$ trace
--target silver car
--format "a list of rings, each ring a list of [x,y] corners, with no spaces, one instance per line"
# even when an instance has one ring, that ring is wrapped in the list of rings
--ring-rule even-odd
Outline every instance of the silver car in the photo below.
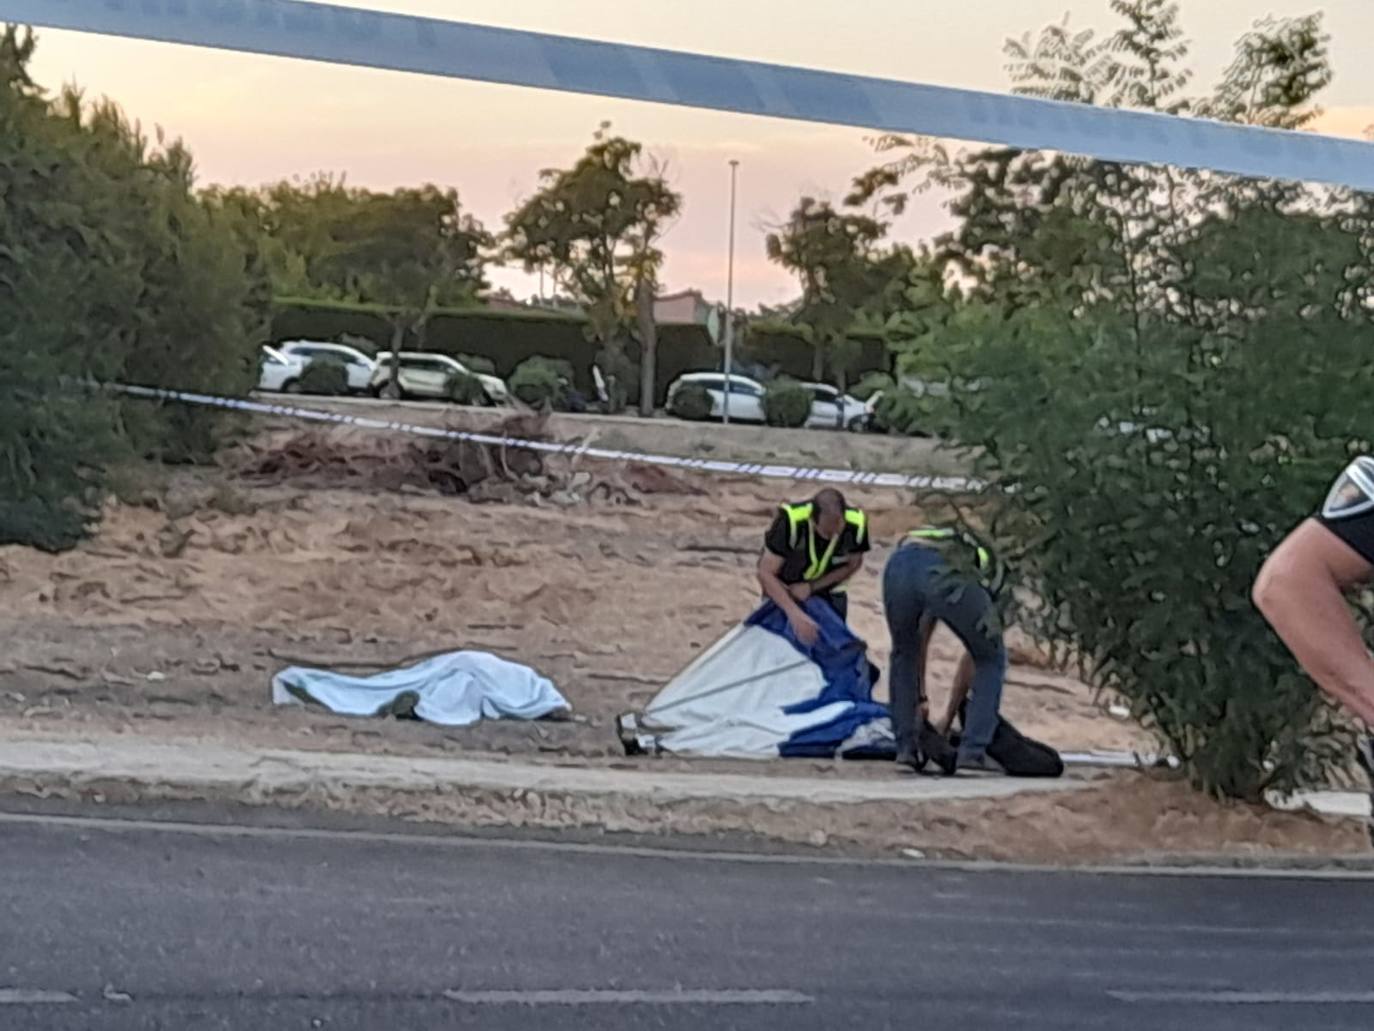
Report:
[[[458,376],[472,376],[481,384],[487,403],[495,405],[509,404],[510,398],[506,384],[499,377],[471,371],[459,361],[447,355],[430,352],[401,352],[399,356],[399,390],[395,392],[402,398],[425,398],[448,401],[451,381]],[[369,388],[377,396],[385,396],[392,392],[392,352],[379,352]]]

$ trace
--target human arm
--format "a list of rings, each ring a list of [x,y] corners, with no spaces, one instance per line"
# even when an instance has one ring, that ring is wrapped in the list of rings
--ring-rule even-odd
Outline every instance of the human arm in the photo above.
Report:
[[[784,562],[783,557],[765,549],[760,557],[757,568],[757,577],[764,594],[783,611],[799,641],[808,647],[814,644],[819,634],[819,627],[801,607],[797,599],[783,582],[780,577]]]
[[[957,667],[943,716],[936,722],[936,727],[942,735],[948,735],[954,721],[970,692],[974,670],[974,664],[971,656],[966,650],[961,656]]]
[[[863,568],[863,553],[856,553],[847,556],[834,568],[817,580],[790,585],[788,590],[796,600],[801,601],[829,590],[846,582]]]

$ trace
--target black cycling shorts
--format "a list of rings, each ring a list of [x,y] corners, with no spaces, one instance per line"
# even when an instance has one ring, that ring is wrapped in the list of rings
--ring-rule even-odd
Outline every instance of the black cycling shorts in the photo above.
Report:
[[[1333,517],[1320,513],[1314,518],[1348,545],[1369,563],[1374,566],[1374,510],[1354,515]]]
[[[1352,461],[1335,480],[1316,518],[1324,526],[1374,566],[1374,456],[1359,456]]]

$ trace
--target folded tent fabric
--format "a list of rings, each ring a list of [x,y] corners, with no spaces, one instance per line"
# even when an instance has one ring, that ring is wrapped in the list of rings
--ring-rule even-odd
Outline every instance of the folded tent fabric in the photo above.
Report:
[[[877,672],[868,662],[866,646],[823,600],[812,600],[804,606],[821,631],[814,646],[799,643],[784,613],[770,601],[701,655],[650,702],[635,723],[653,739],[645,745],[665,753],[721,758],[832,757],[855,759],[892,759],[896,752],[888,707],[871,699]],[[1065,767],[1054,748],[1028,738],[1003,718],[996,733],[997,759],[1011,776],[1058,777]]]
[[[527,667],[482,652],[458,651],[434,656],[405,667],[361,677],[320,669],[293,667],[281,671],[272,680],[273,704],[314,703],[341,715],[371,716],[403,709],[428,722],[450,726],[466,726],[484,719],[533,720],[571,708],[552,682]]]
[[[769,601],[690,664],[648,704],[641,716],[642,727],[654,735],[656,748],[674,754],[740,758],[810,757],[890,757],[895,750],[886,707],[871,700],[874,677],[865,646],[824,600],[813,599],[804,606],[820,630],[815,645],[805,646],[796,637],[784,612]]]

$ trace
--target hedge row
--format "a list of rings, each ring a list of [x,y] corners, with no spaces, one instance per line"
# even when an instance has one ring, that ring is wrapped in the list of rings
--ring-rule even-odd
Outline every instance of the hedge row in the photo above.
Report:
[[[427,326],[424,342],[408,338],[406,346],[458,356],[473,355],[490,359],[498,376],[508,378],[520,363],[535,355],[567,361],[573,368],[576,385],[586,396],[595,396],[591,370],[598,345],[585,337],[586,322],[580,316],[555,312],[511,312],[478,308],[444,311],[434,316]],[[389,349],[391,332],[384,307],[374,305],[325,303],[282,298],[274,306],[272,338],[276,343],[296,339],[337,340],[344,334],[369,339],[377,349]],[[720,355],[704,326],[694,325],[660,325],[655,403],[662,404],[671,381],[686,372],[719,368]],[[636,366],[639,360],[639,345],[631,344],[627,355]],[[630,402],[638,401],[638,382],[630,385]]]
[[[738,350],[738,363],[753,366],[801,381],[811,381],[813,377],[813,346],[798,334],[795,328],[785,323],[764,321],[751,323],[743,335]],[[894,374],[894,358],[880,334],[859,332],[853,333],[852,338],[859,346],[859,353],[854,365],[848,372],[847,380],[852,384],[868,373]],[[827,381],[836,382],[835,371],[827,366],[824,377]]]

